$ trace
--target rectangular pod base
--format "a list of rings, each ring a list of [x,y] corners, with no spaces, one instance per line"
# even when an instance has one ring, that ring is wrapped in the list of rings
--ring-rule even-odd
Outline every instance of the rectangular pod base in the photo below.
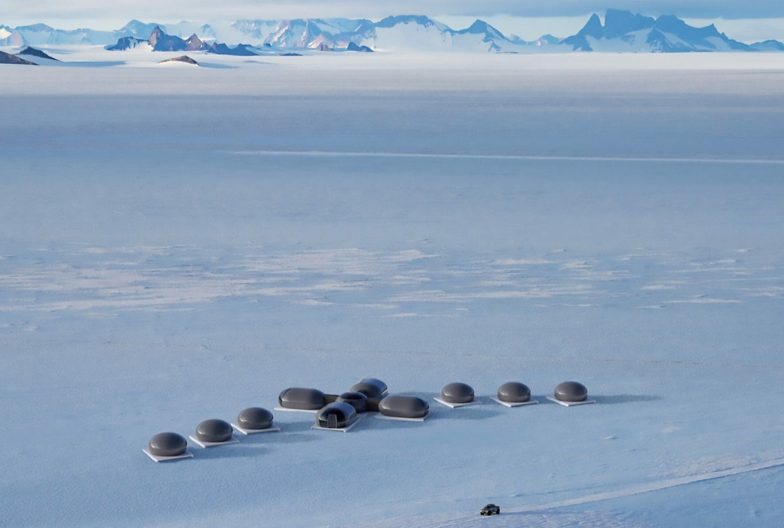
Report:
[[[545,397],[551,401],[565,407],[579,406],[582,405],[593,404],[597,402],[594,400],[587,400],[579,402],[566,402],[558,400],[556,398],[549,396]]]
[[[203,448],[209,448],[239,443],[238,439],[232,437],[230,440],[222,442],[207,442],[199,440],[194,436],[190,434],[189,439],[193,442]]]
[[[516,403],[512,402],[504,402],[497,398],[493,397],[491,399],[495,402],[506,407],[511,408],[539,404],[540,402],[538,400],[532,399],[526,402],[520,402]]]
[[[231,426],[238,432],[244,435],[250,435],[266,433],[280,432],[282,430],[278,427],[269,427],[271,428],[257,430],[244,428],[235,423],[231,423]]]
[[[384,415],[380,413],[375,417],[383,420],[395,421],[416,422],[424,422],[429,415],[420,418],[416,418],[396,417]]]
[[[151,459],[156,463],[173,461],[191,458],[194,456],[191,452],[186,450],[185,454],[174,456],[163,456],[153,455],[146,447],[142,451]]]
[[[476,405],[478,402],[475,400],[471,402],[463,403],[450,403],[445,401],[438,397],[435,397],[434,400],[439,403],[443,405],[453,409],[474,405]]]

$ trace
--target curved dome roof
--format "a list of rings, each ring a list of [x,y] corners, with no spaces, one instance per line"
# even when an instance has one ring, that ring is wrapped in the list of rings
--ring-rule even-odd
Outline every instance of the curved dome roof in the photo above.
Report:
[[[280,406],[284,408],[303,410],[318,410],[326,405],[325,394],[317,389],[305,388],[288,388],[281,392],[278,399]]]
[[[573,381],[566,381],[557,385],[554,391],[554,396],[556,400],[567,402],[578,402],[585,401],[588,395],[587,388],[579,382]]]
[[[420,398],[412,396],[396,395],[390,395],[381,400],[378,407],[381,414],[392,417],[401,418],[410,418],[414,419],[423,418],[429,413],[429,404],[424,400]]]
[[[345,392],[338,396],[336,402],[344,402],[349,404],[359,413],[365,412],[367,409],[367,402],[368,398],[364,393],[360,392]]]
[[[440,396],[441,399],[449,403],[458,404],[465,403],[469,403],[473,401],[475,396],[473,388],[465,383],[455,382],[446,385],[442,388]]]
[[[237,420],[237,424],[244,429],[253,430],[261,430],[270,428],[272,426],[273,418],[273,414],[269,411],[263,408],[257,407],[252,407],[242,410],[239,414]]]
[[[503,384],[498,388],[497,395],[498,400],[509,403],[521,403],[528,402],[531,397],[531,392],[528,386],[519,382],[508,382]]]
[[[332,402],[317,412],[316,422],[320,427],[331,428],[342,428],[351,425],[358,417],[357,413],[353,406],[345,402]]]
[[[364,394],[369,398],[374,398],[372,399],[380,398],[387,392],[388,388],[385,382],[375,378],[366,378],[361,380],[350,388],[350,391],[355,392],[360,392]]]
[[[148,449],[151,454],[155,456],[178,456],[182,455],[186,452],[187,444],[187,440],[182,436],[173,432],[163,432],[157,434],[152,437],[148,444]]]
[[[205,442],[224,442],[232,438],[233,430],[229,423],[219,419],[209,419],[200,422],[196,428],[195,435],[198,440]]]

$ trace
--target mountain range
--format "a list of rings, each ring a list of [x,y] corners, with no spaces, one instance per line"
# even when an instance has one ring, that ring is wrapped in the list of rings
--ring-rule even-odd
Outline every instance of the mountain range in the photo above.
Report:
[[[607,51],[680,52],[703,51],[761,51],[760,42],[750,45],[734,40],[719,32],[713,24],[700,28],[691,26],[675,16],[665,15],[655,18],[618,10],[607,10],[603,25],[598,15],[594,14],[577,34],[566,38],[561,42],[578,51]]]
[[[457,30],[426,16],[405,15],[388,17],[376,22],[366,19],[333,18],[329,19],[252,20],[209,23],[182,22],[167,25],[133,20],[118,30],[106,31],[89,29],[61,30],[42,24],[12,27],[0,25],[0,46],[104,45],[111,49],[126,49],[143,45],[153,50],[201,50],[216,53],[253,54],[252,49],[303,50],[320,50],[441,51],[532,53],[539,52],[668,52],[717,51],[784,51],[784,44],[773,39],[749,44],[734,40],[718,30],[714,25],[695,27],[672,15],[663,15],[656,18],[610,8],[603,18],[594,13],[579,32],[563,39],[548,34],[530,42],[513,35],[506,35],[485,21],[477,20],[468,28]]]
[[[108,51],[119,51],[143,47],[151,51],[202,51],[215,54],[242,56],[252,56],[260,54],[262,50],[246,44],[239,44],[232,46],[222,42],[202,40],[199,36],[194,33],[185,39],[175,35],[169,35],[157,25],[147,39],[130,36],[119,38],[115,44],[106,46]],[[359,46],[350,41],[345,51],[373,51],[365,46]],[[334,50],[322,42],[318,49],[322,51]],[[271,48],[270,44],[265,44],[265,48]]]

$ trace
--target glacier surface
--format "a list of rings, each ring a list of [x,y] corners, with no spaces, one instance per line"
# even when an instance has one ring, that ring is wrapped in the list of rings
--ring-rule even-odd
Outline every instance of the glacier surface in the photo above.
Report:
[[[105,527],[242,525],[383,527],[556,526],[778,526],[784,510],[777,492],[784,483],[784,423],[781,416],[784,327],[784,190],[782,58],[714,54],[706,56],[392,56],[372,61],[368,57],[213,58],[214,69],[157,68],[146,55],[127,53],[118,67],[7,68],[0,80],[0,184],[0,424],[0,509],[3,526]],[[275,413],[283,433],[241,438],[240,444],[207,450],[192,446],[195,459],[156,465],[140,452],[152,434],[168,429],[188,435],[202,418],[232,418],[246,406],[274,407],[279,391],[293,385],[340,392],[365,375],[382,378],[395,391],[431,398],[450,380],[472,383],[482,404],[454,411],[435,405],[426,423],[400,423],[367,418],[345,436],[311,431],[309,414]],[[582,380],[599,404],[567,409],[549,403],[509,410],[487,400],[510,378],[526,382],[540,400],[565,378]],[[480,519],[477,512],[488,501],[502,506],[499,518]]]

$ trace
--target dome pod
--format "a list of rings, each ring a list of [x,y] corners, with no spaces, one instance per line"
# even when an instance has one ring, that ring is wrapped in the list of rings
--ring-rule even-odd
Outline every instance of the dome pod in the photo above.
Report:
[[[173,432],[164,432],[156,434],[152,437],[148,444],[148,450],[150,454],[159,457],[168,457],[181,456],[186,453],[187,441],[183,436]]]
[[[527,385],[517,382],[508,382],[503,384],[498,388],[497,395],[497,400],[508,403],[524,403],[530,401],[531,397],[531,391]]]
[[[346,428],[353,424],[358,418],[356,411],[353,406],[345,402],[335,402],[327,405],[318,412],[316,418],[316,425],[321,428],[336,429]]]
[[[231,439],[233,434],[233,429],[229,423],[219,419],[208,419],[199,423],[195,431],[195,438],[202,442],[216,443],[225,442]]]
[[[378,399],[387,393],[388,387],[383,381],[373,378],[366,378],[361,380],[350,388],[350,392],[361,392],[371,399]]]
[[[559,401],[573,403],[586,401],[588,396],[587,388],[579,382],[571,381],[566,381],[556,386],[554,392],[554,398]]]
[[[358,392],[347,392],[342,394],[338,397],[336,401],[340,402],[344,402],[349,404],[355,409],[357,413],[362,413],[368,411],[367,407],[368,401],[368,397],[364,393]]]
[[[472,387],[464,383],[454,382],[443,387],[440,394],[440,399],[451,404],[463,404],[473,402],[475,395]]]
[[[244,429],[251,430],[262,430],[271,428],[273,423],[273,414],[269,411],[263,408],[257,407],[251,407],[243,410],[239,413],[237,420],[237,425]]]
[[[381,414],[387,416],[396,418],[417,419],[425,418],[429,412],[429,404],[422,399],[414,396],[390,395],[380,401],[378,407]]]
[[[304,388],[288,388],[281,392],[278,399],[280,407],[289,409],[302,410],[318,410],[325,406],[326,402],[324,393],[316,389]]]

